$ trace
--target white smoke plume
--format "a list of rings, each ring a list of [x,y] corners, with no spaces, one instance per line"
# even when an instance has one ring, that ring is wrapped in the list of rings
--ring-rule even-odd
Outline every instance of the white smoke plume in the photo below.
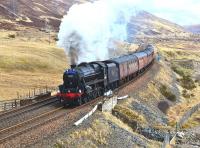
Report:
[[[104,60],[109,58],[108,47],[113,46],[112,41],[116,40],[123,41],[127,39],[127,25],[132,15],[134,15],[135,9],[136,0],[100,0],[93,2],[89,2],[82,4],[74,4],[69,10],[67,15],[65,15],[60,26],[58,37],[59,41],[58,42],[58,46],[64,48],[66,53],[71,59],[71,64],[78,64],[82,62],[88,62],[98,60]]]

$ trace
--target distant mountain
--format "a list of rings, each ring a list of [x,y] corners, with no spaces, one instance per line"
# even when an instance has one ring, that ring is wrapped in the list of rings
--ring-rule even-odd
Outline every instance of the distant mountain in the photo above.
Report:
[[[199,25],[185,26],[186,30],[187,30],[193,33],[200,33],[200,23]]]
[[[64,14],[66,14],[69,8],[75,3],[81,3],[87,1],[85,0],[1,0],[0,3],[0,11],[1,17],[0,24],[0,28],[9,29],[13,30],[18,28],[18,25],[34,27],[38,28],[42,28],[46,26],[48,23],[53,29],[58,30],[60,23],[61,20]]]
[[[145,11],[141,11],[137,13],[136,16],[132,17],[131,21],[128,26],[128,31],[129,29],[130,34],[135,35],[160,35],[164,34],[181,33],[186,32],[185,28],[184,28],[181,26],[169,21],[158,17]]]
[[[66,14],[70,7],[75,3],[83,3],[89,1],[95,1],[93,0],[0,0],[0,12],[1,16],[0,23],[0,29],[15,30],[19,29],[21,25],[21,27],[32,27],[40,29],[48,28],[46,27],[49,26],[54,30],[58,31],[61,20],[64,14]],[[184,28],[176,24],[161,18],[155,16],[145,11],[139,11],[137,15],[133,17],[128,25],[128,29],[130,36],[137,35],[157,35],[161,34],[180,33],[185,32]]]

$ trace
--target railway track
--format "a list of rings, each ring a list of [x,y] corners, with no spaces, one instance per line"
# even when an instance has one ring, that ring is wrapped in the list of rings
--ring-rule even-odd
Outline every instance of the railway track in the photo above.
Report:
[[[81,109],[82,108],[89,106],[91,106],[95,104],[100,100],[103,98],[101,97],[98,98],[81,106],[75,108],[69,109],[67,110],[62,107],[57,108],[51,111],[49,111],[45,113],[39,115],[30,119],[17,124],[7,128],[0,130],[0,144],[5,142],[27,132],[39,127],[48,123],[52,121],[59,120],[57,119],[63,118],[66,116],[71,116],[69,115],[76,111]]]
[[[33,104],[22,107],[21,108],[12,110],[4,113],[0,115],[0,130],[4,129],[5,128],[9,127],[20,122],[28,119],[34,116],[38,113],[41,113],[45,111],[54,109],[56,102],[58,105],[59,101],[54,97],[50,97],[50,98]]]
[[[58,108],[54,110],[44,113],[38,116],[32,118],[26,121],[24,121],[20,123],[4,129],[0,130],[0,143],[4,142],[4,141],[8,140],[13,137],[17,136],[26,132],[50,120],[51,118],[49,117],[53,114],[57,114],[55,113],[58,112],[64,107],[59,107],[61,108]]]
[[[10,142],[10,140],[16,139],[16,137],[18,137],[27,133],[28,133],[29,137],[36,129],[41,129],[48,124],[50,124],[56,121],[64,120],[62,122],[68,125],[72,124],[73,120],[67,120],[64,118],[70,118],[70,117],[74,119],[74,116],[79,116],[74,113],[79,111],[79,113],[83,111],[85,107],[91,109],[91,106],[95,105],[100,101],[102,101],[103,97],[101,96],[87,103],[72,109],[68,108],[67,110],[62,107],[56,108],[50,111],[45,112],[27,120],[2,129],[0,129],[0,148],[3,143]],[[120,92],[128,93],[127,92],[130,84],[132,83],[140,77],[149,70],[152,64],[144,71],[135,78],[127,83],[123,85],[114,91],[114,93],[117,93],[124,94]],[[40,105],[36,105],[35,107],[31,106],[23,108],[29,108],[27,109],[19,109],[16,114],[22,114],[20,113],[27,112],[28,112],[37,108],[40,108],[37,106],[42,106],[41,103]],[[0,115],[0,119],[6,119],[6,116],[11,117],[15,115],[11,110],[11,114],[8,114],[10,113],[4,115]],[[61,123],[56,126],[62,126],[63,124],[62,125]],[[43,104],[48,104],[47,102]],[[52,101],[53,103],[53,99],[52,97]],[[60,128],[62,127],[58,127],[58,129]]]
[[[56,97],[51,97],[47,99],[46,99],[42,101],[41,101],[28,105],[18,108],[11,110],[1,113],[0,114],[0,120],[3,120],[12,116],[26,112],[39,108],[42,106],[50,104],[55,102],[59,100],[56,99]]]

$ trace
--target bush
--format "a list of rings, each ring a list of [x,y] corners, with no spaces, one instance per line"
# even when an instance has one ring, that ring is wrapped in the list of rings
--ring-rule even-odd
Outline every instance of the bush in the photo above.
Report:
[[[8,37],[11,38],[15,38],[15,34],[9,34]]]
[[[173,65],[172,68],[172,70],[181,76],[184,76],[185,74],[184,70],[180,67],[175,65]]]
[[[192,96],[187,92],[188,91],[184,89],[182,92],[183,97],[188,98],[190,98]]]
[[[196,82],[198,81],[194,81],[191,77],[191,71],[182,67],[177,65],[178,64],[173,64],[172,69],[172,70],[181,76],[183,78],[177,79],[177,80],[181,85],[183,88],[190,90],[194,89],[196,86],[195,87],[195,82]]]
[[[57,41],[60,40],[56,37],[54,37],[54,41]]]
[[[186,76],[182,76],[184,77],[180,79],[180,83],[182,87],[186,89],[191,90],[195,88],[196,88],[196,86],[194,80],[190,77],[192,76],[187,75]]]
[[[196,84],[200,86],[200,80],[197,80],[196,78],[195,83],[198,83]],[[199,74],[199,76],[200,76],[200,75]]]
[[[170,57],[175,57],[175,53],[171,51],[166,51],[166,54]]]
[[[170,89],[166,87],[168,86],[162,85],[161,84],[160,90],[163,96],[164,96],[169,100],[174,102],[175,100],[176,102],[176,96],[169,90]]]

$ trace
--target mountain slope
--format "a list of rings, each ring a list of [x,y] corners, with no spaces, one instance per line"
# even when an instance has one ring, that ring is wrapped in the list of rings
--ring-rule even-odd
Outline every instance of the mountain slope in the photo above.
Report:
[[[130,23],[128,28],[130,33],[135,35],[158,35],[163,34],[180,33],[185,32],[185,29],[182,27],[176,24],[161,18],[160,18],[145,11],[140,11],[140,12],[135,15],[137,16],[132,17],[131,23]]]
[[[54,30],[58,31],[61,20],[64,14],[66,14],[70,7],[75,3],[83,3],[89,1],[94,1],[92,0],[50,0],[52,1],[44,0],[32,0],[28,1],[24,0],[2,0],[0,3],[0,11],[1,15],[0,28],[11,30],[16,30],[20,26],[27,26],[41,29],[49,26]],[[128,25],[128,29],[131,35],[154,35],[163,34],[178,33],[185,32],[184,28],[176,24],[155,16],[145,11],[139,11],[136,16],[132,17],[131,23]]]
[[[24,0],[1,0],[0,5],[1,20],[0,25],[1,28],[9,29],[13,30],[17,28],[17,26],[29,26],[38,28],[42,28],[45,27],[47,23],[54,29],[57,30],[60,24],[60,20],[62,19],[63,15],[67,13],[68,9],[75,3],[77,3],[86,2],[82,0],[50,0],[52,1],[46,0],[28,0],[30,1]]]
[[[186,26],[185,28],[187,28],[185,29],[193,33],[200,33],[200,25],[194,25],[190,26]]]

